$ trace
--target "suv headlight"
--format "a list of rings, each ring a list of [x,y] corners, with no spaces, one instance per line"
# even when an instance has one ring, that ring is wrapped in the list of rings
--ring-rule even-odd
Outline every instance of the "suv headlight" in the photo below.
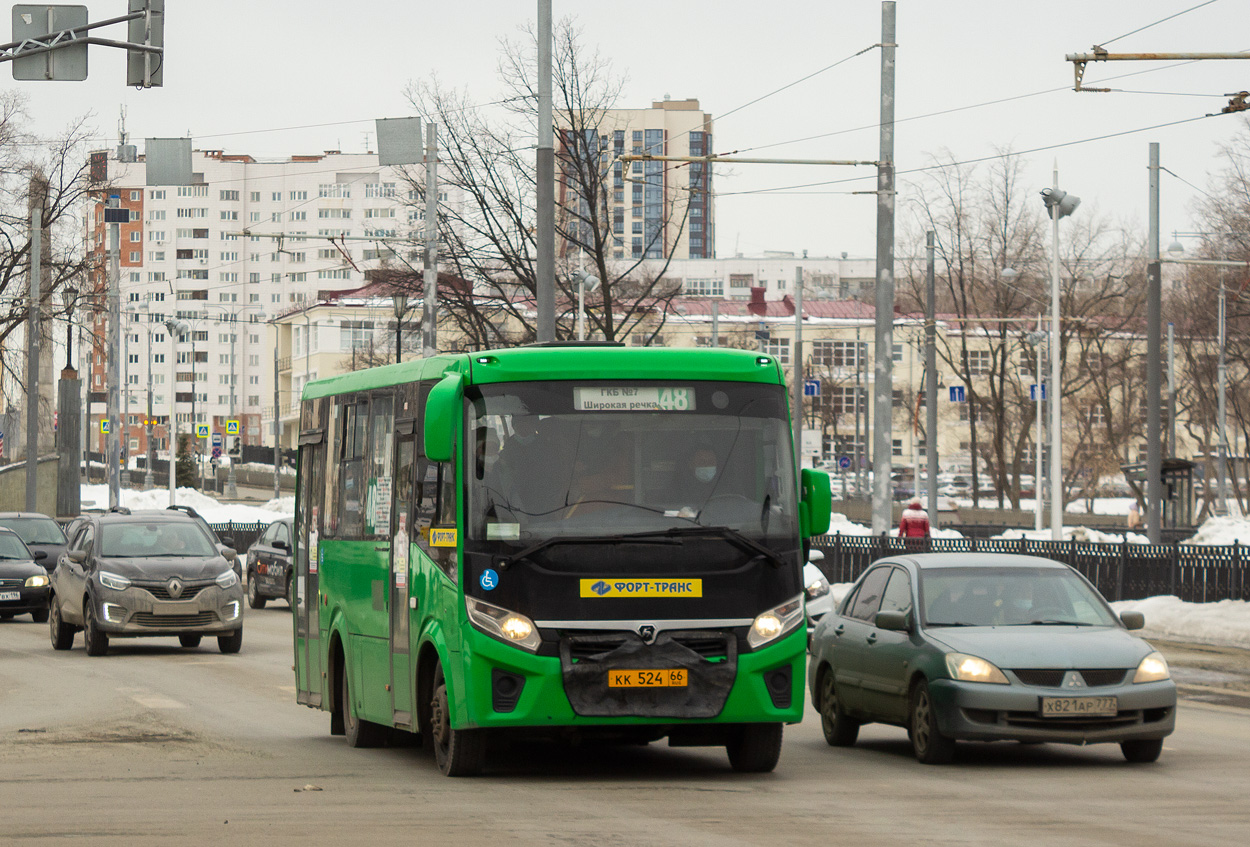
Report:
[[[24,584],[26,588],[37,588],[49,585],[49,577],[45,574],[39,574],[27,578]]]
[[[948,653],[945,657],[946,666],[951,678],[959,681],[1004,684],[1010,684],[1004,673],[993,664],[983,658],[961,653]]]
[[[1133,679],[1133,683],[1140,683],[1160,681],[1170,679],[1170,671],[1166,660],[1160,652],[1152,652],[1140,662]]]
[[[127,578],[105,571],[100,571],[98,574],[99,582],[105,587],[114,590],[122,591],[131,585],[131,581]]]
[[[796,627],[803,618],[803,596],[799,595],[784,603],[757,616],[751,625],[747,635],[748,644],[752,649],[756,649],[776,639]]]
[[[540,635],[532,620],[523,615],[466,595],[466,607],[471,622],[480,630],[504,641],[535,653],[541,642]]]
[[[827,579],[823,575],[807,583],[805,588],[805,592],[808,599],[813,600],[826,595],[830,592],[831,588]]]
[[[226,589],[238,584],[239,578],[232,568],[224,572],[216,578],[215,583],[221,588]]]

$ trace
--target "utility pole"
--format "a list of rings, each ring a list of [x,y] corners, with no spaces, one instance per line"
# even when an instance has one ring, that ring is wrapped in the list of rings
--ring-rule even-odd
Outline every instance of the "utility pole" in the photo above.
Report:
[[[105,220],[109,230],[110,255],[109,260],[107,305],[108,311],[107,415],[109,423],[109,430],[106,442],[106,462],[110,509],[120,506],[120,395],[121,364],[120,289],[120,225],[122,214],[129,220],[129,210],[120,208],[120,195],[112,195],[109,199],[105,211]]]
[[[279,367],[280,363],[277,344],[275,345],[273,378],[274,392],[273,397],[274,407],[273,431],[274,439],[273,457],[274,475],[274,500],[278,499],[280,495],[279,473],[280,469],[280,414]]]
[[[804,393],[803,345],[802,332],[802,309],[803,271],[801,266],[795,266],[795,328],[794,361],[792,393],[793,399],[793,409],[792,413],[794,434],[796,468],[802,468],[803,399]]]
[[[229,378],[230,382],[229,404],[230,410],[229,420],[236,420],[236,401],[235,397],[236,365],[237,321],[238,311],[230,312],[230,335],[231,345]],[[228,458],[229,466],[224,496],[229,499],[237,499],[237,481],[234,457],[229,452],[229,444],[223,440],[224,453]]]
[[[892,521],[891,496],[892,452],[892,370],[894,299],[894,227],[895,205],[894,140],[895,62],[895,1],[887,0],[882,3],[882,22],[880,118],[880,146],[877,187],[876,319],[873,420],[873,466],[872,529],[874,534],[886,533]]]
[[[537,116],[538,142],[536,156],[536,274],[535,287],[537,314],[536,333],[538,343],[555,341],[555,311],[554,256],[555,241],[554,200],[554,154],[552,84],[552,0],[538,0],[538,112]]]
[[[37,512],[38,416],[39,384],[39,361],[40,308],[42,268],[42,202],[32,204],[30,219],[31,262],[30,267],[27,336],[26,460],[25,495],[25,509],[31,512]]]
[[[926,235],[926,312],[925,335],[925,375],[927,486],[930,526],[937,529],[938,523],[937,492],[938,457],[937,424],[936,314],[935,255],[935,232],[929,231]]]
[[[438,231],[437,219],[438,195],[436,174],[438,149],[436,135],[436,125],[432,122],[427,122],[427,141],[425,161],[426,197],[425,244],[424,255],[423,340],[424,356],[428,358],[437,354],[437,318],[438,304],[436,259]],[[400,348],[397,343],[397,357]]]
[[[1161,332],[1162,328],[1161,305],[1161,266],[1159,244],[1159,193],[1160,165],[1159,144],[1153,141],[1149,145],[1149,166],[1147,297],[1147,501],[1146,525],[1149,544],[1159,544],[1161,539],[1162,502],[1163,494],[1160,406],[1161,388]]]

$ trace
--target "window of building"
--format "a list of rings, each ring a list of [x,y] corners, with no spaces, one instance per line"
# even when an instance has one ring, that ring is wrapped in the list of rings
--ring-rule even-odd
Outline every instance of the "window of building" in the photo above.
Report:
[[[785,365],[790,363],[790,338],[771,338],[763,343],[762,353],[774,356],[780,364]]]
[[[991,351],[987,350],[967,350],[968,372],[970,376],[981,376],[991,374],[992,362],[992,358]]]
[[[721,297],[724,293],[724,287],[723,280],[719,278],[689,278],[684,281],[682,290],[685,295],[690,296]]]

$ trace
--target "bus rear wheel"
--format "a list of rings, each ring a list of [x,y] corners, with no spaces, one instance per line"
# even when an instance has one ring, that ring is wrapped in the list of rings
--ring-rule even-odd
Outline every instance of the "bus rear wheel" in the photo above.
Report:
[[[747,773],[762,773],[774,770],[779,760],[782,745],[783,727],[781,723],[744,724],[734,734],[726,746],[730,763],[735,771]]]
[[[440,664],[435,670],[433,690],[430,707],[430,719],[431,737],[438,767],[445,776],[455,777],[477,775],[483,768],[485,756],[485,736],[481,730],[454,729],[451,725],[449,704],[446,681]]]
[[[355,748],[364,748],[381,746],[386,740],[386,728],[381,725],[356,717],[353,706],[347,670],[345,666],[340,674],[340,706],[343,722],[344,734],[349,746]]]

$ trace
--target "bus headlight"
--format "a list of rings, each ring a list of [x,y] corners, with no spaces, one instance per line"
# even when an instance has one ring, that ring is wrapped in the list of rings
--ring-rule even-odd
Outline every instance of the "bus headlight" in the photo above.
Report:
[[[542,641],[535,625],[528,617],[472,597],[466,596],[466,607],[470,621],[478,629],[503,641],[535,653]]]
[[[756,649],[774,640],[794,628],[803,619],[803,609],[802,594],[781,605],[762,613],[755,618],[747,634],[747,640],[750,647]]]

